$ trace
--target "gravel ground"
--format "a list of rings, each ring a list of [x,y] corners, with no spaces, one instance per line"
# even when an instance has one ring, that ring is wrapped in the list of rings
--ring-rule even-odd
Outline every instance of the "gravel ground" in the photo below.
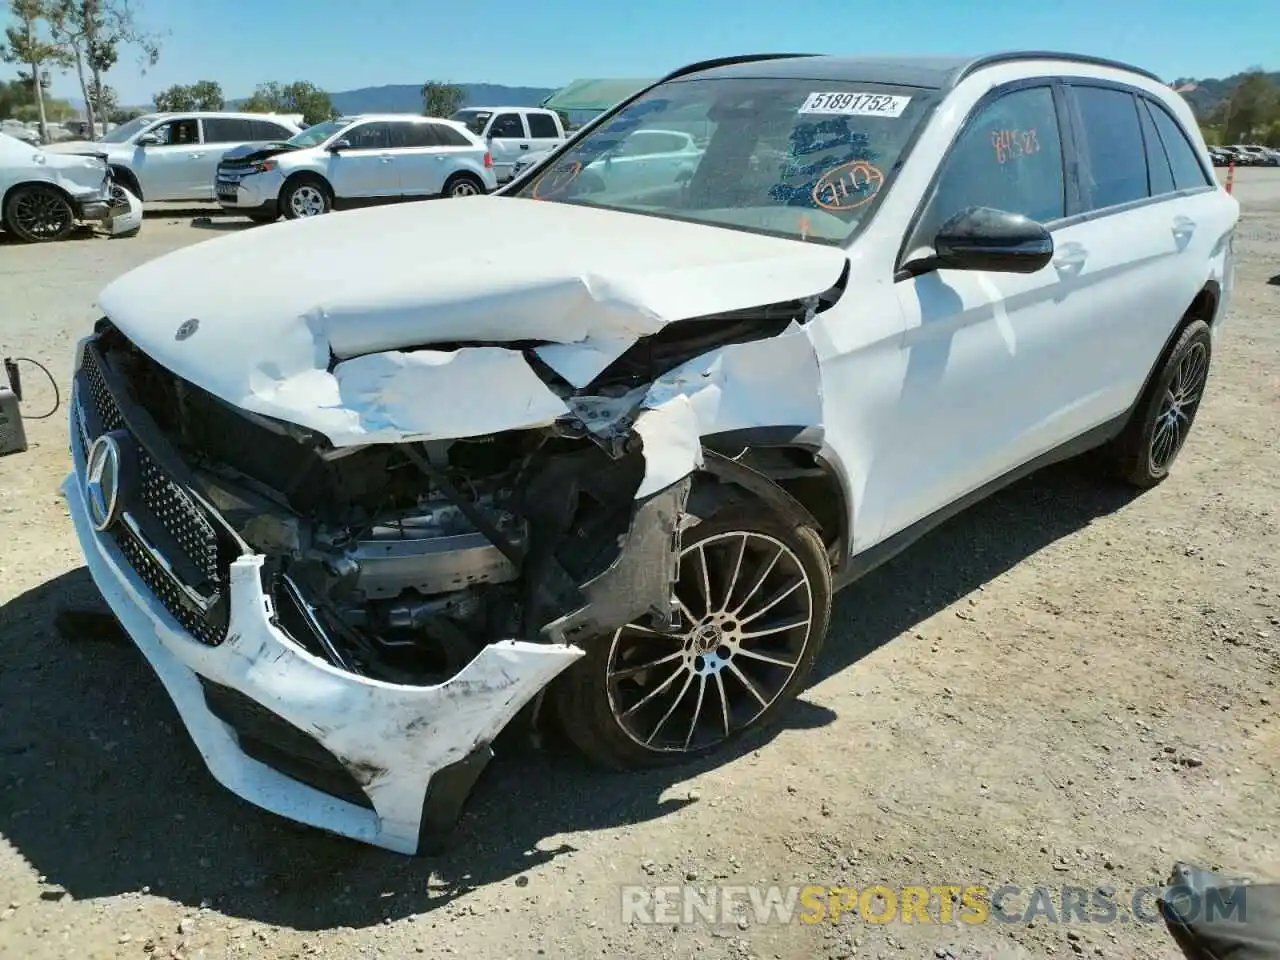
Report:
[[[1235,189],[1243,204],[1237,296],[1195,432],[1170,481],[1141,497],[1091,482],[1076,465],[1051,469],[973,509],[840,596],[818,677],[773,738],[701,767],[629,776],[600,775],[556,743],[540,750],[516,742],[486,772],[450,851],[430,860],[398,857],[290,825],[235,799],[209,777],[156,679],[131,646],[98,638],[62,639],[51,626],[58,606],[97,602],[56,488],[68,466],[62,416],[30,423],[31,451],[0,462],[0,957],[16,958],[533,956],[760,957],[1037,957],[1049,955],[1179,958],[1159,925],[1117,923],[866,923],[624,923],[621,884],[988,885],[1115,887],[1122,905],[1136,887],[1162,881],[1176,857],[1259,878],[1280,879],[1280,722],[1276,718],[1280,653],[1280,171],[1240,170]],[[169,209],[150,216],[137,239],[90,238],[35,248],[0,241],[0,353],[44,360],[65,389],[73,342],[92,325],[94,296],[108,280],[142,261],[248,223]],[[27,413],[40,414],[54,398],[29,367]]]

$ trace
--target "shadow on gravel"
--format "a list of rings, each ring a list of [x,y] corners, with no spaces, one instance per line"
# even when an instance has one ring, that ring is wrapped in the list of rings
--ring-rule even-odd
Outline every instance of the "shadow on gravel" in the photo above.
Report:
[[[1270,278],[1267,282],[1270,285],[1276,286],[1280,286],[1280,274],[1276,274]]]
[[[402,857],[298,827],[239,801],[210,778],[151,668],[119,634],[64,641],[52,625],[58,608],[101,605],[86,569],[80,568],[0,606],[0,702],[5,705],[0,730],[0,831],[37,872],[78,900],[142,890],[195,908],[206,902],[227,915],[306,930],[362,926],[434,910],[474,887],[508,882],[515,898],[537,898],[536,886],[521,888],[520,873],[574,849],[546,839],[565,832],[614,828],[668,817],[693,800],[660,798],[669,786],[763,746],[766,736],[697,766],[624,775],[594,771],[561,746],[535,751],[514,735],[481,780],[449,850],[428,860]],[[820,677],[839,672],[940,608],[1055,540],[1124,505],[1129,494],[1099,487],[1056,468],[975,508],[844,593],[839,599]],[[834,721],[834,713],[801,700],[785,714],[784,726],[811,730]]]
[[[252,228],[259,225],[246,218],[236,217],[211,217],[207,215],[193,217],[190,224],[193,228],[219,232],[235,232]]]
[[[54,241],[43,243],[29,243],[22,241],[6,230],[0,228],[0,246],[54,246],[58,244],[95,239],[98,235],[91,224],[78,224],[67,237],[60,241]]]

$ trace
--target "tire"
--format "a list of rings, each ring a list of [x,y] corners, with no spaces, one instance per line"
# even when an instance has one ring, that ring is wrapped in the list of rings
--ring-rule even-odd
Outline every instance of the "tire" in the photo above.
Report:
[[[458,173],[448,178],[443,189],[443,196],[450,198],[456,198],[470,196],[482,195],[487,192],[483,183],[480,179],[470,174]]]
[[[806,684],[829,627],[832,594],[831,573],[823,543],[813,528],[794,524],[756,503],[753,509],[733,506],[690,529],[681,543],[681,573],[676,592],[684,607],[705,624],[676,635],[660,635],[634,624],[585,644],[586,654],[557,680],[548,694],[562,729],[573,744],[593,762],[616,770],[673,765],[715,752],[747,733],[766,729]],[[740,636],[746,623],[736,616],[745,613],[770,633],[764,637]],[[739,570],[729,604],[720,599],[734,569]],[[712,614],[707,615],[703,582],[710,582]],[[750,590],[761,570],[766,572],[759,590]],[[755,687],[754,697],[742,680],[744,674]],[[778,556],[772,568],[764,570],[771,556]],[[690,616],[681,614],[682,625],[689,626]],[[737,545],[744,545],[740,565]]]
[[[1184,328],[1162,361],[1124,430],[1105,450],[1110,472],[1119,479],[1141,489],[1152,488],[1165,479],[1183,446],[1193,424],[1203,397],[1212,355],[1212,336],[1205,321],[1195,320]]]
[[[333,209],[333,194],[327,183],[317,177],[301,176],[287,182],[282,189],[279,206],[286,219],[294,220],[327,214]]]
[[[257,214],[251,214],[247,216],[253,223],[262,225],[274,223],[279,219],[279,213],[274,213],[268,214],[261,213]]]
[[[3,220],[7,230],[21,241],[31,243],[60,241],[70,235],[75,226],[76,218],[75,210],[65,195],[53,187],[36,184],[17,187],[11,191],[7,199],[3,213]]]

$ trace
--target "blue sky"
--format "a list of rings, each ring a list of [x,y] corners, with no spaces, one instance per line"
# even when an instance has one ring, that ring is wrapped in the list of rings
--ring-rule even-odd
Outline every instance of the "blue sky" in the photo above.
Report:
[[[431,79],[555,87],[582,76],[655,76],[687,62],[733,53],[771,51],[854,53],[866,52],[959,54],[1028,47],[1087,52],[1130,61],[1166,76],[1224,76],[1255,64],[1280,70],[1280,18],[1273,0],[1234,0],[1220,5],[1197,0],[964,0],[862,0],[643,0],[620,4],[574,0],[488,0],[482,3],[415,2],[411,0],[136,0],[145,25],[165,34],[160,62],[142,77],[129,53],[108,78],[126,104],[149,103],[152,93],[173,83],[210,79],[220,82],[228,97],[246,96],[259,81],[309,80],[331,91]],[[55,93],[66,96],[79,93],[71,75],[55,79]]]

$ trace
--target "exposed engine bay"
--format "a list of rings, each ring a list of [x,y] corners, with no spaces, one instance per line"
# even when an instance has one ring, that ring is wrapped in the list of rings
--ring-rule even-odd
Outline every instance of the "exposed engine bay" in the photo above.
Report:
[[[776,336],[814,305],[786,304],[716,323],[677,324],[634,345],[579,392],[528,353],[531,367],[563,393],[577,414],[549,426],[457,439],[333,448],[320,434],[238,408],[168,372],[103,320],[96,348],[189,468],[192,486],[252,550],[265,556],[264,579],[281,627],[302,646],[346,672],[408,686],[434,684],[458,673],[485,645],[504,638],[568,642],[645,617],[652,630],[676,630],[679,620],[671,605],[680,527],[697,519],[685,512],[691,478],[649,504],[635,498],[646,471],[642,436],[628,428],[637,411],[636,394],[658,376],[718,345]],[[822,473],[810,459],[763,450],[737,457],[737,470],[772,475],[780,486],[798,489]],[[617,580],[602,578],[631,536],[630,570],[615,570]],[[646,508],[664,520],[637,530]],[[597,577],[606,602],[583,591]],[[833,544],[840,519],[823,516]],[[707,489],[700,497],[725,497],[725,491]]]

